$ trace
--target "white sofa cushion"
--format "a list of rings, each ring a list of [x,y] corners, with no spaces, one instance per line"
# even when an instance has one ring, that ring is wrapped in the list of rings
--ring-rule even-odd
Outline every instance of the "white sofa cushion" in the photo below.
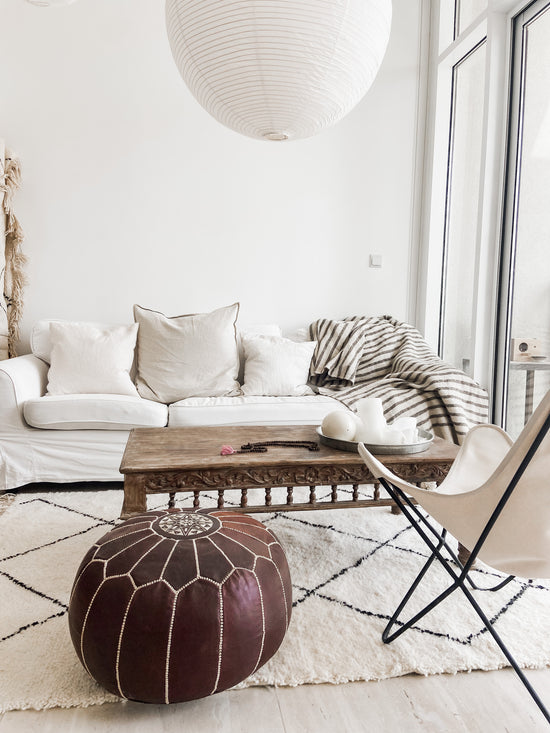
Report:
[[[299,343],[283,337],[265,336],[243,337],[243,344],[245,361],[244,368],[244,382],[242,389],[243,395],[290,396],[295,396],[312,394],[311,388],[307,386],[310,364],[317,342],[303,342]]]
[[[48,374],[48,382],[47,393],[51,395],[100,393],[138,396],[137,390],[130,377],[138,328],[137,323],[124,326],[100,327],[87,323],[71,322],[51,322],[50,327],[50,339],[52,344],[50,368]]]
[[[67,430],[80,429],[125,430],[136,427],[165,427],[167,422],[168,410],[167,405],[132,396],[105,394],[80,394],[76,395],[54,395],[31,399],[24,403],[23,411],[26,422],[33,427],[45,429]]]
[[[169,403],[192,396],[219,396],[239,392],[238,374],[239,366],[236,332],[236,322],[240,304],[236,304],[207,313],[171,317],[134,305],[134,317],[139,326],[137,345],[137,388],[142,397],[160,402]]]
[[[244,425],[290,425],[305,424],[320,425],[326,414],[337,409],[348,410],[343,404],[332,398],[318,395],[292,397],[286,396],[244,396],[205,398],[188,398],[169,405],[168,427],[182,427]]]
[[[237,334],[239,365],[238,381],[241,385],[244,381],[244,366],[245,360],[243,344],[243,339],[261,335],[268,336],[282,336],[281,328],[276,324],[250,324],[252,325],[239,326]]]
[[[32,353],[46,363],[50,365],[53,345],[51,341],[50,330],[50,324],[55,323],[65,323],[69,321],[57,319],[43,319],[38,321],[33,325],[30,336],[30,345]],[[106,324],[90,322],[91,325],[102,328],[112,324]]]
[[[49,364],[51,360],[52,345],[50,335],[50,323],[64,323],[65,321],[58,319],[43,319],[34,323],[30,336],[30,344],[32,353],[43,361]],[[276,324],[248,324],[239,327],[237,335],[239,356],[242,365],[244,365],[244,356],[242,348],[242,337],[250,337],[259,335],[270,336],[282,336],[282,332],[280,326]],[[308,332],[308,328],[304,328],[296,330],[296,338],[294,334],[287,337],[295,341],[305,341],[309,340],[307,336]],[[89,322],[89,324],[101,328],[111,327],[113,325],[126,325],[124,324],[109,324],[97,322]]]
[[[80,323],[100,329],[112,328],[113,326],[132,325],[121,323],[84,322],[64,320],[62,319],[41,319],[33,324],[30,335],[30,342],[31,352],[37,357],[49,364],[51,361],[51,354],[53,346],[50,334],[50,324],[55,323]]]

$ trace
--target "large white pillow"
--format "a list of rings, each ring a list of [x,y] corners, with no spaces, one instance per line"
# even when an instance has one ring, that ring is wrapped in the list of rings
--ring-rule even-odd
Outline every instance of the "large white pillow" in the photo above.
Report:
[[[137,388],[142,397],[167,404],[189,397],[213,397],[240,393],[237,379],[239,366],[236,332],[236,322],[240,305],[236,303],[209,313],[168,317],[161,313],[134,305],[134,317],[139,326],[137,346]]]
[[[68,321],[61,319],[43,319],[34,323],[30,335],[30,344],[32,353],[39,358],[49,364],[51,361],[52,344],[50,334],[50,323],[77,323],[73,321]],[[91,322],[78,322],[93,326],[100,329],[109,328],[115,325],[127,325],[119,323]]]
[[[116,394],[137,396],[137,390],[130,377],[138,328],[137,323],[124,326],[102,327],[86,323],[70,322],[51,322],[49,326],[51,346],[50,365],[48,376],[47,395],[76,394]]]
[[[317,342],[296,342],[283,337],[269,336],[256,336],[247,338],[243,336],[243,346],[245,359],[243,393],[247,395],[274,396],[295,396],[312,394],[312,390],[307,384],[311,359]]]

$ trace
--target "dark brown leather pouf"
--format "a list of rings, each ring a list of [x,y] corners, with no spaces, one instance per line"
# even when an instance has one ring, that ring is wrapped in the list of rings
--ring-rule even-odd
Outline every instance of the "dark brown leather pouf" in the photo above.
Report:
[[[169,511],[150,511],[129,519],[105,535],[88,551],[77,573],[70,600],[69,619],[71,637],[80,660],[92,677],[109,691],[124,698],[149,703],[172,703],[201,698],[234,686],[263,665],[278,649],[287,630],[291,614],[291,581],[285,554],[275,535],[261,523],[250,516],[225,510]]]

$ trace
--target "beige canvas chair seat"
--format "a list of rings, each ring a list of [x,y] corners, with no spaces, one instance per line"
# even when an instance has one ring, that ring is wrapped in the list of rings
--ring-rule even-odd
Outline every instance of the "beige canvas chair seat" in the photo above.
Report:
[[[508,576],[490,590],[498,590],[516,576],[527,578],[550,578],[550,390],[515,442],[499,427],[492,425],[479,425],[470,430],[447,477],[436,490],[423,489],[401,479],[390,471],[360,443],[359,452],[372,473],[387,491],[431,550],[431,555],[390,620],[383,634],[383,640],[389,644],[458,588],[462,590],[550,723],[550,714],[536,693],[473,596],[467,585],[477,588],[468,574],[477,558]],[[418,614],[391,632],[399,616],[434,560],[438,560],[453,579],[451,585]],[[465,565],[461,564],[446,540],[447,531],[471,553]],[[429,514],[427,518],[419,506]]]

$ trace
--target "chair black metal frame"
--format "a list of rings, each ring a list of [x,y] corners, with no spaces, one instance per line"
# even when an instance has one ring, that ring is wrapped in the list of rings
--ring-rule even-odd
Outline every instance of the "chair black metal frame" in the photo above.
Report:
[[[479,588],[473,581],[469,574],[485,541],[524,472],[550,427],[550,415],[546,419],[536,436],[480,535],[466,562],[462,564],[446,540],[447,529],[438,530],[419,509],[400,487],[393,484],[384,477],[378,479],[431,551],[431,554],[397,608],[387,625],[382,635],[383,643],[390,643],[416,623],[458,588],[462,591],[521,680],[546,719],[550,724],[550,712],[540,698],[471,592],[467,583],[475,590],[497,591],[515,578],[512,574],[494,586],[487,588]],[[428,570],[436,558],[452,579],[452,584],[424,608],[406,622],[398,620],[400,615]],[[446,551],[451,561],[442,553],[442,549]],[[400,627],[392,632],[393,627],[398,623]]]

